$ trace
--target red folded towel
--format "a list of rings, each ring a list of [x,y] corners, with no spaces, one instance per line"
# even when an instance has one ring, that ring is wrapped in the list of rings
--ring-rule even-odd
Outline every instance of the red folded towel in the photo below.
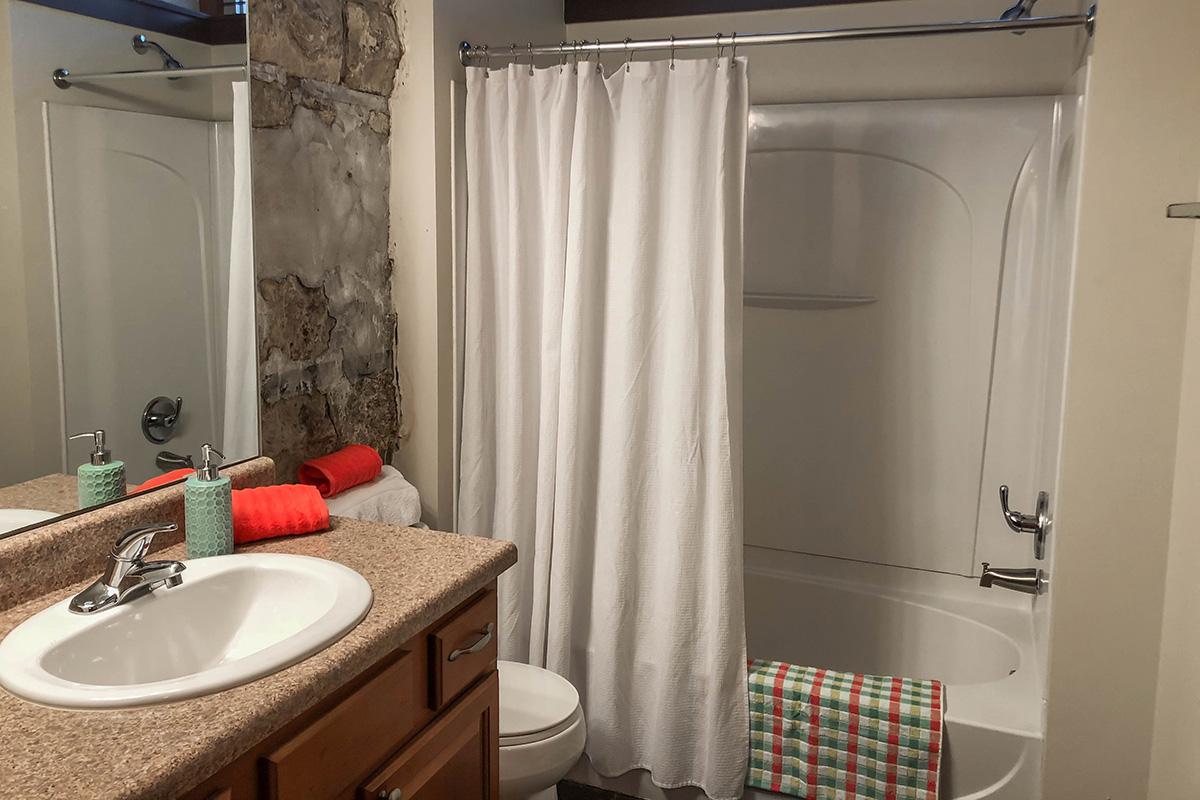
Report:
[[[138,492],[158,487],[189,476],[196,470],[189,468],[180,468],[152,478],[140,484],[128,493]]]
[[[258,540],[320,531],[329,527],[330,516],[328,508],[318,490],[312,486],[289,484],[234,490],[232,494],[232,512],[235,544],[244,544]]]
[[[300,483],[317,487],[322,497],[330,497],[355,486],[374,480],[380,473],[382,466],[382,459],[374,448],[361,444],[352,444],[336,452],[303,462],[298,471],[298,479]]]

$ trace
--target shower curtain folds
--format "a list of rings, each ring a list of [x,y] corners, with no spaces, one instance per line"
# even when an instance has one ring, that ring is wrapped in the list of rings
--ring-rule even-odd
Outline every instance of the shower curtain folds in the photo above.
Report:
[[[567,677],[579,689],[588,725],[587,753],[594,768],[607,776],[645,768],[659,786],[698,786],[713,799],[740,797],[746,768],[748,724],[743,606],[740,459],[742,208],[748,106],[745,60],[632,63],[606,77],[592,68],[468,70],[467,122],[468,213],[464,375],[459,527],[463,531],[516,541],[521,560],[500,579],[501,657],[542,665]]]
[[[250,97],[249,82],[235,80],[232,84],[234,113],[233,128],[234,182],[230,244],[226,339],[222,449],[230,459],[251,457],[260,452],[259,437],[257,358],[254,299],[256,295],[253,258]]]

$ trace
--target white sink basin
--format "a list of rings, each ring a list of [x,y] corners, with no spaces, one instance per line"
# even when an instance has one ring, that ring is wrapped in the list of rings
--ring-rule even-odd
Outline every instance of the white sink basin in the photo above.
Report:
[[[0,535],[30,525],[56,518],[61,515],[55,512],[27,509],[0,508]]]
[[[72,708],[115,708],[160,703],[208,694],[252,681],[295,663],[327,647],[355,627],[371,607],[372,592],[366,580],[356,572],[335,562],[302,556],[278,554],[239,554],[186,561],[181,586],[161,589],[116,607],[84,616],[68,611],[69,597],[29,618],[0,642],[0,685],[17,695],[42,704]]]

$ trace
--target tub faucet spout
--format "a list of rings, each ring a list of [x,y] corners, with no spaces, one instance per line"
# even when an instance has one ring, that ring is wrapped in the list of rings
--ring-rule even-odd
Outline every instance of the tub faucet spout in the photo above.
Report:
[[[1041,594],[1045,591],[1047,579],[1043,570],[1034,568],[1011,569],[1007,568],[992,568],[988,562],[982,562],[983,571],[980,577],[980,587],[987,588],[998,587],[1029,594]]]

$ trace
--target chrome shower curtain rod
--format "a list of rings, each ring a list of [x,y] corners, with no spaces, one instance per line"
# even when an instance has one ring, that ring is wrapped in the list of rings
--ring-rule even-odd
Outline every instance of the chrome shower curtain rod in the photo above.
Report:
[[[213,75],[246,71],[246,64],[226,64],[209,66],[120,71],[100,73],[74,74],[64,67],[54,70],[51,77],[56,86],[61,89],[67,89],[77,83],[87,83],[99,81],[127,79],[146,77],[165,77],[172,79],[193,76]]]
[[[630,57],[636,52],[724,48],[736,49],[741,47],[821,41],[837,41],[911,37],[960,33],[999,32],[1017,33],[1047,29],[1081,27],[1091,33],[1096,19],[1096,9],[1093,5],[1086,13],[1066,15],[889,26],[810,30],[790,32],[742,34],[736,33],[694,37],[674,37],[640,40],[594,42],[574,41],[551,45],[515,44],[504,46],[476,45],[463,41],[459,48],[461,62],[466,66],[487,65],[489,58],[533,58],[545,56],[580,58],[589,54],[620,53]]]

